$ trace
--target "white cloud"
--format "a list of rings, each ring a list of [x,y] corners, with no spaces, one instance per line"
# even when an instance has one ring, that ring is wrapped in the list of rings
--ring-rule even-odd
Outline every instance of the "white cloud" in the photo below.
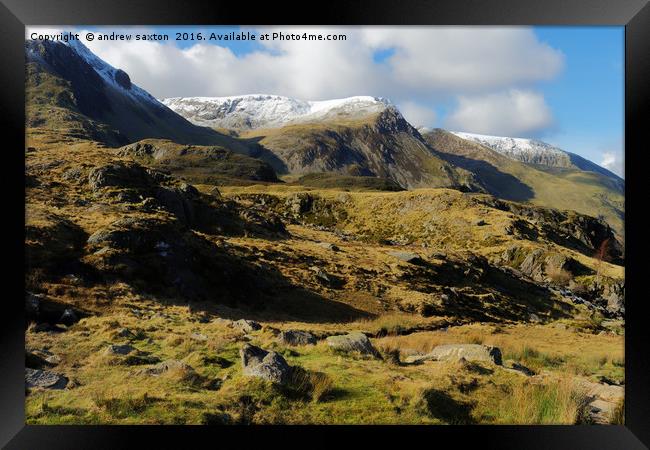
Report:
[[[528,90],[511,89],[507,91],[475,96],[460,96],[458,100],[458,107],[447,117],[446,124],[449,129],[484,134],[523,137],[534,135],[553,125],[553,116],[542,95],[536,92]]]
[[[433,127],[436,121],[436,112],[430,108],[411,101],[406,101],[398,105],[399,109],[408,122],[416,128],[423,127]]]
[[[421,89],[451,89],[464,92],[475,92],[507,87],[517,84],[553,79],[564,66],[564,54],[539,41],[531,29],[516,27],[442,27],[368,27],[363,29],[364,42],[374,48],[393,49],[394,53],[389,59],[390,67],[396,81]]]
[[[128,42],[99,41],[85,42],[88,48],[110,64],[127,72],[132,81],[158,98],[180,96],[221,96],[256,93],[278,94],[308,100],[319,100],[358,95],[369,95],[385,97],[400,105],[406,118],[430,126],[436,119],[433,104],[457,101],[458,108],[447,121],[458,128],[491,134],[529,133],[541,130],[552,122],[551,113],[542,96],[531,91],[531,84],[554,78],[564,67],[564,54],[538,40],[531,28],[517,27],[373,27],[286,27],[256,28],[256,32],[347,34],[346,41],[260,41],[261,48],[239,56],[226,47],[201,42],[183,50],[175,46],[175,42],[134,41]],[[374,60],[378,51],[390,52],[384,61]],[[146,28],[130,27],[129,32],[147,32]]]
[[[366,94],[388,97],[398,102],[480,93],[552,79],[563,68],[564,54],[538,40],[531,28],[509,27],[273,27],[254,30],[263,32],[347,34],[346,41],[258,41],[263,45],[260,50],[239,57],[223,46],[201,43],[181,51],[171,42],[117,42],[96,40],[85,43],[91,50],[111,64],[126,71],[135,82],[156,96],[227,95],[256,92],[274,93],[312,100]],[[392,55],[380,64],[372,58],[380,50],[392,51]],[[143,28],[129,28],[129,32],[143,32]]]
[[[609,170],[622,177],[624,177],[624,160],[622,152],[620,153],[611,151],[607,151],[602,153],[602,159],[600,163],[601,166]]]

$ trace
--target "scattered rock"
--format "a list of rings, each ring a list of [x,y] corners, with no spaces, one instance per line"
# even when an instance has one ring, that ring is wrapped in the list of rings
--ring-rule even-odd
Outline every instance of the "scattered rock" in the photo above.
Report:
[[[334,244],[327,242],[321,242],[317,244],[318,246],[328,250],[334,251],[336,252],[340,250],[339,247]]]
[[[611,419],[617,408],[623,400],[624,396],[624,386],[595,383],[582,379],[575,379],[574,382],[577,388],[583,390],[589,398],[588,410],[589,416],[592,422],[598,424],[607,424],[611,423]]]
[[[25,368],[25,378],[26,388],[64,389],[67,385],[69,380],[64,376],[60,374],[44,370]]]
[[[59,323],[61,323],[67,326],[70,326],[79,321],[79,318],[73,309],[68,308],[66,309],[65,309],[59,320]]]
[[[240,319],[232,323],[233,327],[239,329],[245,333],[248,333],[259,330],[263,327],[259,323],[251,320],[244,319]]]
[[[126,338],[130,339],[135,337],[135,335],[130,329],[126,328],[122,328],[116,332],[116,337]]]
[[[241,360],[244,374],[250,376],[258,377],[276,383],[285,384],[289,382],[291,373],[291,368],[280,354],[267,351],[249,344],[245,344],[240,351]]]
[[[158,376],[167,372],[176,370],[191,373],[195,372],[193,368],[189,365],[181,361],[172,359],[164,361],[152,367],[139,370],[137,373],[140,374],[144,374],[154,376]]]
[[[522,365],[515,361],[509,360],[508,360],[504,366],[505,368],[515,372],[520,373],[527,376],[534,376],[535,372],[528,368]]]
[[[278,340],[284,344],[293,345],[307,345],[316,344],[316,337],[312,334],[308,332],[292,330],[288,330],[280,333]]]
[[[192,333],[190,336],[191,339],[199,341],[206,341],[208,340],[208,336],[200,333]]]
[[[414,253],[403,251],[390,251],[386,253],[402,261],[415,264],[423,261],[420,256]]]
[[[431,360],[434,361],[457,361],[463,358],[468,361],[476,361],[489,362],[498,365],[502,365],[502,355],[500,349],[496,347],[477,344],[448,344],[446,345],[440,345],[436,347],[429,353],[425,355],[409,357],[406,362],[415,363]]]
[[[130,345],[126,344],[122,345],[110,345],[106,348],[105,352],[108,354],[121,355],[127,355],[132,352],[136,350],[135,348]]]
[[[360,332],[352,332],[345,335],[341,335],[331,336],[326,339],[327,344],[334,349],[349,352],[357,352],[364,354],[372,355],[379,358],[379,354],[366,335]]]
[[[529,316],[529,322],[536,323],[541,323],[542,321],[540,317],[536,314],[534,313],[530,313]]]

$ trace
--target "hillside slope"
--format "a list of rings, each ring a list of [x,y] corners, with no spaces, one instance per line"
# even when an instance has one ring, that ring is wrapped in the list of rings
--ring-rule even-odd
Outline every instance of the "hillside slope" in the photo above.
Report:
[[[620,183],[614,179],[596,172],[567,168],[559,170],[524,163],[508,157],[490,148],[472,141],[464,139],[444,130],[437,129],[424,134],[426,141],[448,161],[473,173],[478,183],[488,192],[500,198],[568,210],[573,210],[596,217],[602,216],[618,234],[623,239],[624,213],[624,196]]]

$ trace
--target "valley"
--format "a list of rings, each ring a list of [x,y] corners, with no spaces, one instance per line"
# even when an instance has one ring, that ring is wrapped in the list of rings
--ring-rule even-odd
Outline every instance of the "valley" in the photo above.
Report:
[[[353,97],[351,101],[303,102],[276,96],[253,96],[254,102],[276,101],[261,114],[228,115],[237,98],[216,112],[204,105],[220,105],[226,100],[191,100],[202,111],[200,120],[179,109],[180,100],[160,102],[130,82],[129,76],[76,45],[28,43],[25,228],[26,382],[26,419],[28,424],[622,424],[624,401],[625,268],[622,179],[576,166],[560,167],[515,160],[492,148],[443,130],[416,130],[395,107],[375,98]]]

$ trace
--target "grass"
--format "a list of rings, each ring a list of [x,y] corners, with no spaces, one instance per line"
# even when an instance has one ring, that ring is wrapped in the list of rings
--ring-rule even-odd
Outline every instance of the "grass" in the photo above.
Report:
[[[509,390],[498,405],[495,414],[498,423],[523,425],[532,424],[576,424],[584,421],[586,404],[588,399],[585,395],[575,390],[570,379],[564,378],[554,383],[543,385],[524,383],[516,385]]]

